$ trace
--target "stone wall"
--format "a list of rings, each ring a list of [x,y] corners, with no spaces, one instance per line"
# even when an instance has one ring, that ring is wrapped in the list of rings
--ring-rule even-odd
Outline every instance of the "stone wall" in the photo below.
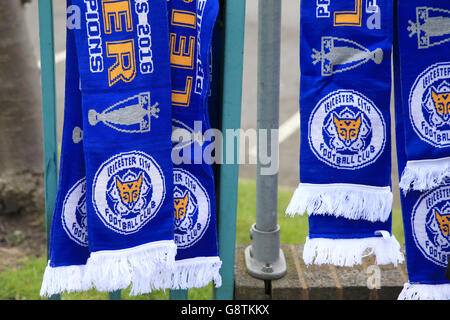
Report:
[[[330,265],[317,266],[313,265],[307,267],[303,262],[302,256],[303,250],[303,244],[281,245],[286,259],[287,273],[281,280],[265,281],[254,278],[247,273],[244,258],[244,251],[248,244],[237,244],[236,248],[235,279],[235,300],[265,300],[270,299],[281,300],[396,300],[407,279],[406,265],[404,263],[396,267],[392,265],[381,266],[375,265],[373,255],[365,258],[361,266],[351,267],[337,267]]]

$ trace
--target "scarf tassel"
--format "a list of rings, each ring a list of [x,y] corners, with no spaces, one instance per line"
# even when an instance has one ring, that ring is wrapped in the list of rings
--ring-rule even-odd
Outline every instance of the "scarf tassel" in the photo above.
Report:
[[[433,189],[443,184],[446,180],[450,178],[450,157],[430,160],[412,161],[408,161],[406,166],[402,174],[399,186],[405,195],[410,190],[424,191]]]
[[[110,251],[101,251],[92,253],[87,262],[83,284],[88,287],[92,285],[99,291],[108,292],[127,288],[130,284],[132,285],[130,294],[134,295],[148,293],[154,290],[166,288],[170,280],[170,272],[166,271],[173,269],[176,252],[176,245],[171,241],[161,241],[127,249]]]
[[[69,292],[67,293],[82,291],[86,291],[92,288],[84,284],[82,280],[83,280],[85,269],[85,265],[79,265],[55,267],[47,266],[44,273],[43,280],[40,293],[41,296],[50,296],[64,292]]]
[[[176,261],[174,275],[173,273],[171,288],[180,290],[178,289],[198,288],[206,286],[213,280],[216,288],[222,286],[222,280],[219,271],[222,263],[219,257],[197,257],[195,258],[187,259]]]
[[[296,214],[303,215],[306,211],[309,215],[313,214],[322,215],[331,215],[348,219],[355,220],[363,219],[373,222],[380,221],[385,222],[391,214],[393,197],[390,187],[376,187],[360,185],[342,184],[312,184],[300,183],[295,192],[286,210],[286,214],[294,217]]]
[[[398,298],[398,300],[450,300],[450,284],[418,284],[406,283],[403,289]]]
[[[331,264],[339,266],[351,267],[355,265],[361,265],[363,258],[373,253],[376,258],[376,263],[380,265],[393,264],[396,266],[404,261],[404,257],[401,251],[400,245],[393,235],[384,236],[382,237],[376,237],[352,239],[339,239],[317,238],[311,239],[307,236],[303,254],[303,258],[306,265],[313,264]]]

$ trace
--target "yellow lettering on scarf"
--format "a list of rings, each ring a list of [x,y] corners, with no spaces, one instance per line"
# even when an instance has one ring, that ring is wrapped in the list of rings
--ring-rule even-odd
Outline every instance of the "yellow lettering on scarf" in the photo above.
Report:
[[[131,9],[131,5],[129,0],[102,0],[103,12],[104,28],[106,34],[112,34],[113,30],[112,20],[114,20],[114,28],[116,32],[122,32],[122,18],[124,19],[126,26],[126,32],[133,32],[133,25]]]
[[[188,45],[186,36],[180,36],[179,38],[178,51],[176,46],[177,42],[177,33],[170,33],[170,56],[171,66],[184,69],[193,69],[194,65],[194,60],[195,42],[196,40],[194,36],[189,36],[189,41]],[[171,24],[177,26],[191,28],[196,29],[196,17],[195,13],[187,11],[177,10],[172,10]]]
[[[182,91],[176,90],[172,90],[172,104],[177,106],[188,107],[189,107],[190,103],[190,98],[192,89],[193,79],[192,77],[188,76],[187,76],[186,80],[185,89]]]
[[[172,11],[171,24],[174,25],[183,27],[187,27],[195,29],[196,27],[196,14],[192,12],[180,10],[173,9]]]
[[[170,56],[171,66],[186,69],[193,69],[194,65],[195,37],[191,36],[189,38],[189,43],[186,49],[186,36],[179,36],[179,40],[178,51],[176,48],[176,41],[177,35],[171,32],[170,37]]]
[[[172,68],[189,69],[194,70],[195,57],[196,37],[194,36],[189,36],[189,38],[185,35],[177,33],[170,33],[170,60]],[[197,17],[195,12],[173,9],[171,13],[171,25],[185,28],[196,29],[197,25]],[[189,107],[190,103],[191,94],[193,86],[193,76],[186,76],[185,85],[183,90],[172,90],[172,104],[176,106]],[[189,3],[193,1],[183,1]]]
[[[111,87],[116,83],[121,80],[125,82],[131,82],[134,78],[136,74],[136,65],[135,56],[134,39],[129,39],[131,40],[106,42],[106,49],[108,58],[115,58],[116,62],[108,69],[108,73],[109,85]]]
[[[338,11],[334,12],[334,26],[350,26],[361,27],[362,17],[362,0],[355,0],[355,7],[354,11]]]

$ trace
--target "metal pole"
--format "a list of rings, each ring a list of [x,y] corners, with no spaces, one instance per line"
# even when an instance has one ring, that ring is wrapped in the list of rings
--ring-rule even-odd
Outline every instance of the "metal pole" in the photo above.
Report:
[[[108,294],[109,300],[121,300],[121,290],[116,290],[118,291],[109,292]]]
[[[245,253],[246,266],[249,274],[257,278],[267,280],[280,278],[286,274],[286,265],[284,255],[280,247],[280,229],[277,223],[278,189],[278,143],[279,109],[280,63],[281,4],[281,0],[259,0],[258,17],[258,83],[257,118],[258,140],[257,183],[256,223],[252,226],[250,233],[252,240],[252,245],[246,248]],[[275,159],[276,164],[272,163],[268,165],[277,168],[271,173],[267,164],[261,163],[260,149],[267,142],[265,149],[269,152],[277,152],[271,155],[271,159]],[[267,139],[260,139],[264,134]]]
[[[169,299],[172,300],[187,300],[188,298],[188,290],[170,290]]]
[[[57,191],[57,156],[56,121],[55,77],[54,48],[53,15],[52,0],[39,0],[39,22],[41,66],[42,98],[43,120],[44,166],[45,196],[46,223],[47,229],[47,253],[48,251],[48,241],[50,233],[52,217]],[[59,299],[61,295],[54,295],[49,299]]]
[[[222,118],[223,146],[227,145],[226,130],[235,130],[240,128],[241,112],[242,86],[245,14],[246,0],[226,0],[225,7],[224,60],[222,110]],[[222,286],[214,290],[214,297],[218,300],[232,300],[234,293],[234,267],[236,232],[237,193],[239,166],[237,159],[233,164],[223,162],[220,167],[220,185],[218,217],[218,233],[219,253],[222,263],[220,273],[222,277]],[[233,153],[238,156],[239,145],[234,143]],[[225,160],[228,150],[224,147],[222,154]]]

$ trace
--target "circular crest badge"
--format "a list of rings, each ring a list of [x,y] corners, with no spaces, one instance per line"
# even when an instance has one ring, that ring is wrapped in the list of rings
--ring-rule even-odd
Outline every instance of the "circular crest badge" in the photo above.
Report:
[[[416,133],[420,139],[438,148],[450,147],[450,62],[434,64],[419,75],[412,87],[409,98],[409,114],[411,123]]]
[[[414,207],[412,212],[411,221],[413,235],[416,245],[425,257],[430,261],[442,267],[446,267],[448,262],[448,258],[450,254],[450,186],[443,186],[427,193],[421,196]]]
[[[353,170],[362,168],[375,162],[384,149],[386,141],[386,125],[381,113],[372,101],[360,93],[352,90],[338,90],[329,94],[318,103],[312,112],[309,121],[309,130],[308,135],[310,148],[319,160],[335,168]]]
[[[86,199],[86,179],[83,178],[76,183],[68,192],[66,198],[64,199],[61,218],[63,227],[69,238],[81,246],[88,246],[87,220]]]
[[[187,171],[180,169],[174,169],[174,205],[175,227],[175,242],[180,250],[190,247],[202,238],[210,222],[211,206],[209,197],[205,189],[193,175]]]
[[[94,178],[92,195],[94,208],[98,216],[106,226],[116,232],[123,234],[131,234],[137,232],[154,217],[160,208],[164,200],[166,192],[164,175],[161,169],[152,157],[143,152],[137,151],[121,153],[109,159],[102,164],[98,170]]]

